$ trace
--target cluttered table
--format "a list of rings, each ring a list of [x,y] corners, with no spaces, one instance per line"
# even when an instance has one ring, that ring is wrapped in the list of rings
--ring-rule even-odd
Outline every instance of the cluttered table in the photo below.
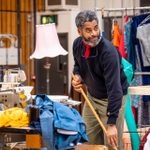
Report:
[[[0,129],[0,150],[3,150],[7,147],[11,148],[9,149],[17,148],[21,147],[22,149],[27,148],[38,149],[42,148],[43,144],[42,145],[41,135],[40,131],[37,129],[32,128],[28,127],[21,127],[17,128],[7,127],[3,127],[1,128]],[[68,96],[54,95],[48,95],[49,98],[55,101],[60,102],[68,106],[72,107],[77,106],[81,104],[81,102],[73,100],[68,98]],[[138,86],[134,87],[129,87],[128,91],[130,95],[150,95],[150,86]],[[35,95],[32,95],[32,98],[35,98]]]
[[[25,148],[29,148],[38,149],[42,148],[43,144],[42,143],[42,139],[40,130],[38,129],[27,127],[16,127],[18,128],[10,127],[1,127],[0,130],[0,150],[3,150],[7,148],[11,149],[21,147],[22,149]],[[54,101],[57,102],[64,103],[62,104],[66,105],[70,107],[74,107],[77,106],[81,104],[81,102],[73,100],[69,98],[67,97],[69,96],[55,95],[48,95],[49,98]],[[11,97],[7,97],[8,101],[12,101],[9,98]],[[33,100],[35,97],[35,95],[32,95]],[[6,93],[1,96],[2,98]],[[13,101],[16,103],[16,100]],[[12,105],[10,106],[13,106],[13,102]],[[2,102],[4,102],[3,100]]]

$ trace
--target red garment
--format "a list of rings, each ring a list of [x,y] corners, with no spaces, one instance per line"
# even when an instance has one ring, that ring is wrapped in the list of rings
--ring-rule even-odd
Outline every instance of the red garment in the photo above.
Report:
[[[135,122],[137,123],[137,112],[135,107],[133,106],[132,105],[132,110]]]
[[[86,48],[85,53],[84,55],[86,59],[88,58],[90,54],[90,49],[92,47],[84,42],[83,43]]]
[[[147,140],[147,137],[150,132],[150,127],[149,129],[145,134],[142,139],[141,142],[139,150],[143,150],[145,144]]]
[[[128,16],[125,16],[124,18],[122,30],[122,35],[121,36],[120,43],[119,50],[122,56],[122,57],[126,59],[127,57],[127,53],[125,49],[124,38],[124,26],[125,24],[128,20]]]

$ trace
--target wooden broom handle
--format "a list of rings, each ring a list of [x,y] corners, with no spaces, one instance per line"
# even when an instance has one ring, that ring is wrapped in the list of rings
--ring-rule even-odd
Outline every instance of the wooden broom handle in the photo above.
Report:
[[[80,88],[81,93],[83,96],[88,105],[92,111],[94,115],[99,123],[105,134],[107,134],[106,128],[105,127],[100,119],[100,118],[95,110],[87,96],[82,88]]]
[[[100,125],[102,129],[106,135],[107,138],[107,132],[105,127],[100,119],[100,118],[95,110],[87,96],[82,88],[80,88],[81,93],[83,96],[88,105],[96,118]],[[74,77],[76,76],[72,75],[73,78],[76,78]],[[115,150],[117,150],[116,146],[114,149]]]

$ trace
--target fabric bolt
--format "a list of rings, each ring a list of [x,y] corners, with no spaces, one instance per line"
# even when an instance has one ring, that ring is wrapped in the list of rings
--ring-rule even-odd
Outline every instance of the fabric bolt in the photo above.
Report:
[[[137,29],[137,38],[139,39],[140,43],[143,61],[143,66],[150,66],[150,49],[149,51],[150,45],[150,37],[149,39],[150,31],[150,24],[145,24],[141,26],[138,26]]]

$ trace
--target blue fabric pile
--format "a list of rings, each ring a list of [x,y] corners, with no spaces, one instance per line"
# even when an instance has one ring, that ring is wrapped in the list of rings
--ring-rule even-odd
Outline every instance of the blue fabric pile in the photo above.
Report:
[[[88,141],[85,128],[85,125],[82,118],[77,110],[66,106],[58,102],[55,102],[50,99],[45,95],[37,95],[35,99],[36,101],[36,105],[39,107],[40,111],[40,120],[39,124],[41,129],[42,136],[44,145],[47,147],[47,150],[65,150],[70,149],[74,147],[79,143],[83,143]]]

